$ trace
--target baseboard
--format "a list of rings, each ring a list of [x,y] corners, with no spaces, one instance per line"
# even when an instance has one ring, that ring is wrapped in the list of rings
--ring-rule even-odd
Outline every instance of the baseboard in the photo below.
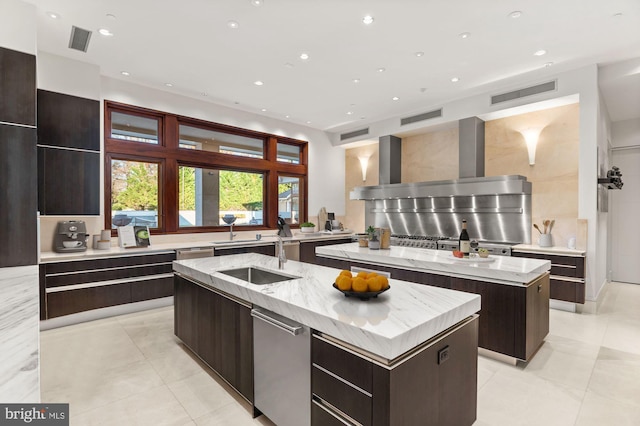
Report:
[[[581,306],[578,310],[579,314],[580,313],[596,314],[605,296],[609,289],[610,280],[605,279],[605,280],[600,290],[596,296],[595,300],[589,300],[585,301],[585,304]]]
[[[561,301],[560,300],[550,299],[549,302],[549,307],[553,309],[565,311],[575,313],[578,308],[577,309],[577,304],[573,302]]]
[[[161,298],[103,308],[77,313],[40,321],[40,331],[42,331],[100,319],[126,314],[138,312],[173,305],[173,296]]]

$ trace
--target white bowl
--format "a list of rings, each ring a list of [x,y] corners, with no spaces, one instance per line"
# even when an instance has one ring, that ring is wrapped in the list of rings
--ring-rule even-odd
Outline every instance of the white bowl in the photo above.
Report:
[[[300,232],[303,233],[313,233],[315,231],[315,227],[300,227]]]

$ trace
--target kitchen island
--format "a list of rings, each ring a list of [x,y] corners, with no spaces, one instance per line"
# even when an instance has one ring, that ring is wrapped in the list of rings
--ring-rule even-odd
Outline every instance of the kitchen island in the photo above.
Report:
[[[479,346],[492,352],[508,356],[513,361],[518,360],[529,361],[542,344],[549,330],[549,270],[552,264],[547,260],[498,256],[491,256],[485,260],[480,258],[458,259],[450,251],[394,246],[386,250],[373,250],[361,247],[356,243],[317,247],[316,252],[320,264],[337,268],[361,267],[389,272],[392,277],[408,281],[478,294],[482,295],[482,309],[480,313]]]
[[[192,259],[174,262],[175,280],[175,333],[185,344],[250,402],[254,401],[251,377],[253,358],[251,312],[253,308],[261,308],[311,328],[311,391],[307,399],[311,408],[311,425],[338,424],[352,424],[353,419],[364,425],[421,424],[472,424],[475,419],[477,375],[477,318],[473,314],[480,310],[480,296],[390,279],[390,289],[376,298],[365,301],[346,297],[331,286],[339,270],[311,264],[289,261],[278,271],[278,258],[256,254],[244,254],[215,258]],[[291,279],[264,285],[253,284],[224,272],[248,266],[277,273]]]

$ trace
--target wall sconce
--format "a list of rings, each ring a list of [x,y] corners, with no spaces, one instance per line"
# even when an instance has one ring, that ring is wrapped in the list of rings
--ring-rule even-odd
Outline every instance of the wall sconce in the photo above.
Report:
[[[359,156],[358,158],[360,162],[362,173],[363,182],[366,181],[366,176],[368,165],[368,163],[370,156]]]
[[[529,128],[520,132],[523,136],[526,142],[528,151],[529,161],[530,166],[535,164],[535,159],[536,147],[538,142],[539,136],[543,128]]]

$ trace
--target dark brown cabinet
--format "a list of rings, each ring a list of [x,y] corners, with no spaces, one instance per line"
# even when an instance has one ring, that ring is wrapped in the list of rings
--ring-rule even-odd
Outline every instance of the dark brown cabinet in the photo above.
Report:
[[[308,241],[300,241],[300,247],[299,258],[301,262],[324,265],[324,259],[316,257],[315,249],[320,246],[342,244],[352,242],[351,237],[346,238],[342,238],[326,240]]]
[[[275,245],[271,244],[272,245],[254,246],[237,247],[227,248],[214,248],[214,256],[221,256],[238,254],[253,253],[257,253],[271,256],[275,256]]]
[[[253,326],[250,305],[235,298],[176,275],[174,279],[174,328],[176,336],[208,365],[249,401],[253,402]]]
[[[516,358],[527,361],[532,357],[543,342],[549,330],[549,275],[545,274],[527,285],[509,285],[452,277],[451,282],[452,289],[481,295],[481,306],[479,326],[479,339],[478,343],[480,347]]]
[[[172,262],[175,258],[175,252],[166,252],[139,256],[128,256],[61,262],[45,263],[40,265],[40,305],[41,319],[43,320],[90,310],[166,297],[173,295],[173,283]]]
[[[37,94],[37,110],[38,144],[43,146],[72,148],[100,152],[100,101],[38,89]]]
[[[585,304],[585,256],[579,256],[557,255],[551,254],[514,251],[511,256],[519,257],[523,257],[547,260],[551,261],[550,292],[550,298],[557,300],[582,304]]]
[[[36,126],[36,56],[0,47],[0,122],[11,123],[32,126]]]
[[[36,130],[30,128],[0,124],[0,184],[2,188],[0,195],[0,267],[32,265],[37,264],[38,255],[37,250],[37,241],[36,166],[35,156],[36,148]]]
[[[100,215],[100,101],[42,90],[38,90],[38,208],[42,215]]]
[[[445,425],[457,426],[472,425],[476,418],[477,404],[477,347],[478,325],[477,317],[472,317],[435,337],[407,355],[402,355],[388,365],[375,361],[344,347],[335,339],[315,333],[312,339],[312,426],[361,424],[367,426],[388,426],[399,425],[412,426]]]

